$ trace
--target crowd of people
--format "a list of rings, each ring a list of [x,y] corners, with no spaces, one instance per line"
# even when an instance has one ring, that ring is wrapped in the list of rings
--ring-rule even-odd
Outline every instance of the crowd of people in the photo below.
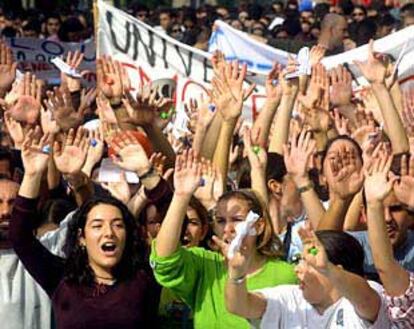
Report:
[[[282,49],[296,53],[302,46],[315,44],[323,33],[322,21],[327,13],[335,13],[344,18],[343,44],[335,50],[335,54],[367,43],[371,39],[381,38],[397,30],[414,24],[414,6],[412,2],[386,1],[357,1],[345,0],[329,2],[319,2],[315,4],[310,1],[292,1],[275,1],[268,5],[240,1],[238,6],[230,7],[223,5],[203,5],[197,8],[185,7],[174,8],[161,6],[157,8],[148,7],[140,1],[134,1],[124,8],[131,15],[179,41],[203,50],[208,50],[208,40],[214,28],[214,22],[218,19],[223,20],[234,28],[245,32],[260,42]],[[31,9],[8,10],[5,6],[0,12],[0,29],[2,37],[22,37],[49,38],[53,40],[67,42],[79,42],[91,38],[93,33],[93,11],[75,0],[70,6],[56,9],[55,6],[49,6],[50,11]]]
[[[412,3],[399,8],[354,5],[343,1],[335,5],[319,4],[312,9],[290,2],[285,6],[278,2],[267,8],[241,5],[236,11],[221,6],[152,11],[141,5],[131,6],[130,13],[178,39],[204,49],[216,17],[275,47],[293,50],[309,44],[311,74],[287,78],[299,66],[292,57],[285,68],[276,62],[265,80],[266,100],[252,123],[242,120],[242,107],[256,87],[244,83],[248,67],[227,61],[219,50],[210,57],[214,73],[208,95],[187,102],[188,133],[178,137],[171,128],[177,114],[173,95],[165,95],[156,85],[135,86],[122,63],[106,55],[96,59],[97,85],[86,89],[81,78],[62,72],[59,86],[50,86],[30,72],[16,75],[17,62],[5,41],[0,42],[0,104],[1,108],[0,151],[0,314],[2,329],[160,328],[414,328],[414,91],[401,88],[393,57],[376,52],[373,39],[413,23],[414,9]],[[63,41],[80,41],[91,37],[91,23],[86,13],[65,14],[31,17],[29,12],[12,17],[3,10],[0,21],[3,36],[43,37]],[[342,64],[328,71],[320,62],[325,56],[368,42],[368,59],[354,62],[369,84],[364,90],[353,90],[351,73]],[[76,71],[83,62],[83,53],[70,51],[63,60]]]

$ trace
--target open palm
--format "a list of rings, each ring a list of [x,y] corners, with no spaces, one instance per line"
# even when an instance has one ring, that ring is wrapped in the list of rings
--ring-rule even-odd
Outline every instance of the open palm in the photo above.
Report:
[[[177,156],[175,169],[174,180],[175,193],[179,195],[192,195],[200,184],[201,174],[201,164],[194,155],[193,150],[186,150],[182,154]]]

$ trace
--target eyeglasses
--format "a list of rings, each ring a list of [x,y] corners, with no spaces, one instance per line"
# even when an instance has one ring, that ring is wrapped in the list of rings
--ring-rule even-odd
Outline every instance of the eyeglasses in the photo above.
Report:
[[[175,33],[179,33],[182,31],[179,29],[173,29],[172,32]]]

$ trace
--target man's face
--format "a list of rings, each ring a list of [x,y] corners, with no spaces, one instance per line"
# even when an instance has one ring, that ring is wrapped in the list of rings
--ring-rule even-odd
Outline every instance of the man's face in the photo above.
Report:
[[[407,232],[409,227],[412,220],[409,215],[406,209],[402,206],[401,202],[397,199],[393,191],[384,201],[384,215],[386,223],[387,229],[387,233],[394,248],[402,244],[405,240],[407,236]]]
[[[159,17],[161,27],[166,31],[172,22],[170,15],[166,13],[161,13]]]
[[[14,202],[18,192],[19,186],[18,184],[10,180],[5,179],[1,179],[0,182],[0,240],[7,237],[7,233],[8,229]]]
[[[281,216],[288,221],[292,221],[303,213],[303,207],[300,195],[297,189],[293,180],[289,176],[285,176],[283,183],[282,192],[281,207],[280,205],[281,211]]]
[[[342,45],[343,41],[346,36],[348,32],[347,30],[348,26],[346,21],[344,17],[331,29],[331,45],[332,49],[336,48]]]
[[[57,34],[60,27],[60,23],[58,19],[56,18],[49,18],[47,21],[46,30],[47,28],[48,35],[55,35]]]

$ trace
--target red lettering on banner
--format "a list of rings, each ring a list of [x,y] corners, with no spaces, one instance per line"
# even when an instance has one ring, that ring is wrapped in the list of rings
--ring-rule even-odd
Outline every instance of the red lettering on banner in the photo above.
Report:
[[[187,89],[190,84],[194,84],[200,87],[204,90],[206,94],[208,94],[207,89],[201,84],[197,82],[191,80],[187,80],[189,81],[186,81],[182,89],[181,101],[183,102],[185,99],[185,94]]]

